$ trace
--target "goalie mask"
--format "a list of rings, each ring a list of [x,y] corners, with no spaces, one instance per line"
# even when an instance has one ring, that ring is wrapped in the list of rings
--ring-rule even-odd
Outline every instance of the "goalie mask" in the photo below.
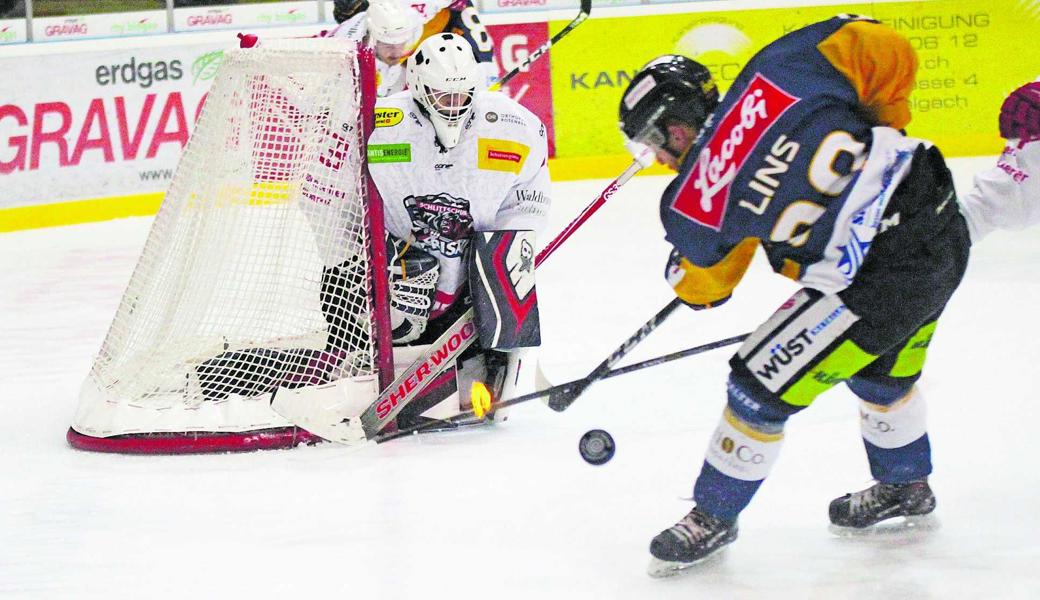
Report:
[[[678,157],[675,151],[667,147],[668,137],[667,124],[677,121],[683,123],[698,132],[719,103],[718,89],[707,68],[695,61],[681,55],[664,55],[648,63],[632,80],[625,91],[619,109],[619,125],[627,140],[664,150]]]
[[[466,121],[472,110],[473,98],[480,79],[477,63],[470,44],[463,37],[446,33],[427,38],[409,58],[407,69],[407,83],[414,99],[432,123],[438,140],[446,148],[452,148],[458,144]]]

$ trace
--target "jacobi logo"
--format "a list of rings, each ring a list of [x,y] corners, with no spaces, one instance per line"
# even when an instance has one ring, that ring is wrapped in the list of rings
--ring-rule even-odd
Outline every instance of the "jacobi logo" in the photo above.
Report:
[[[16,37],[16,32],[9,26],[0,28],[0,42],[9,42],[14,41]]]
[[[379,420],[385,419],[397,406],[418,388],[420,383],[441,371],[443,366],[453,360],[466,341],[473,337],[476,333],[474,323],[468,322],[458,332],[450,336],[445,343],[431,352],[427,360],[418,366],[390,395],[376,404],[376,414]]]
[[[395,108],[377,108],[375,111],[375,127],[391,127],[400,123],[403,119],[404,114],[402,110]]]
[[[712,136],[703,147],[694,166],[683,182],[671,208],[680,214],[701,225],[720,231],[732,182],[755,146],[765,133],[799,98],[792,96],[760,74],[756,74],[742,95],[721,120]]]
[[[486,138],[478,138],[478,169],[508,172],[519,174],[531,149],[527,146],[515,141]]]

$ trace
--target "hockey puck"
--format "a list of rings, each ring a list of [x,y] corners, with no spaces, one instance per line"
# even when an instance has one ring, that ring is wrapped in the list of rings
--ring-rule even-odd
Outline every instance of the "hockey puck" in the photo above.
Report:
[[[579,442],[579,451],[583,459],[590,464],[595,465],[601,465],[611,460],[615,451],[615,441],[607,431],[599,429],[595,429],[587,432],[582,436]]]

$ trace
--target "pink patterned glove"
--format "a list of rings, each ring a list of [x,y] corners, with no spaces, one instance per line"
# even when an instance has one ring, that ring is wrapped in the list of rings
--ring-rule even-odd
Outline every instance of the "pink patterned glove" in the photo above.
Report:
[[[1018,138],[1021,144],[1040,139],[1040,81],[1025,84],[1010,94],[1002,104],[999,120],[1000,135],[1006,139]]]

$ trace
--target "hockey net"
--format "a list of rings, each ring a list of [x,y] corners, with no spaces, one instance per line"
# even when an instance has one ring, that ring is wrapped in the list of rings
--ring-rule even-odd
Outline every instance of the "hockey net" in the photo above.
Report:
[[[188,453],[283,447],[317,439],[274,413],[269,406],[276,389],[316,385],[344,378],[375,381],[380,389],[393,377],[381,204],[367,175],[364,141],[371,129],[374,83],[371,52],[343,39],[266,40],[257,47],[227,52],[107,335],[83,388],[68,440],[76,448],[113,452]]]

